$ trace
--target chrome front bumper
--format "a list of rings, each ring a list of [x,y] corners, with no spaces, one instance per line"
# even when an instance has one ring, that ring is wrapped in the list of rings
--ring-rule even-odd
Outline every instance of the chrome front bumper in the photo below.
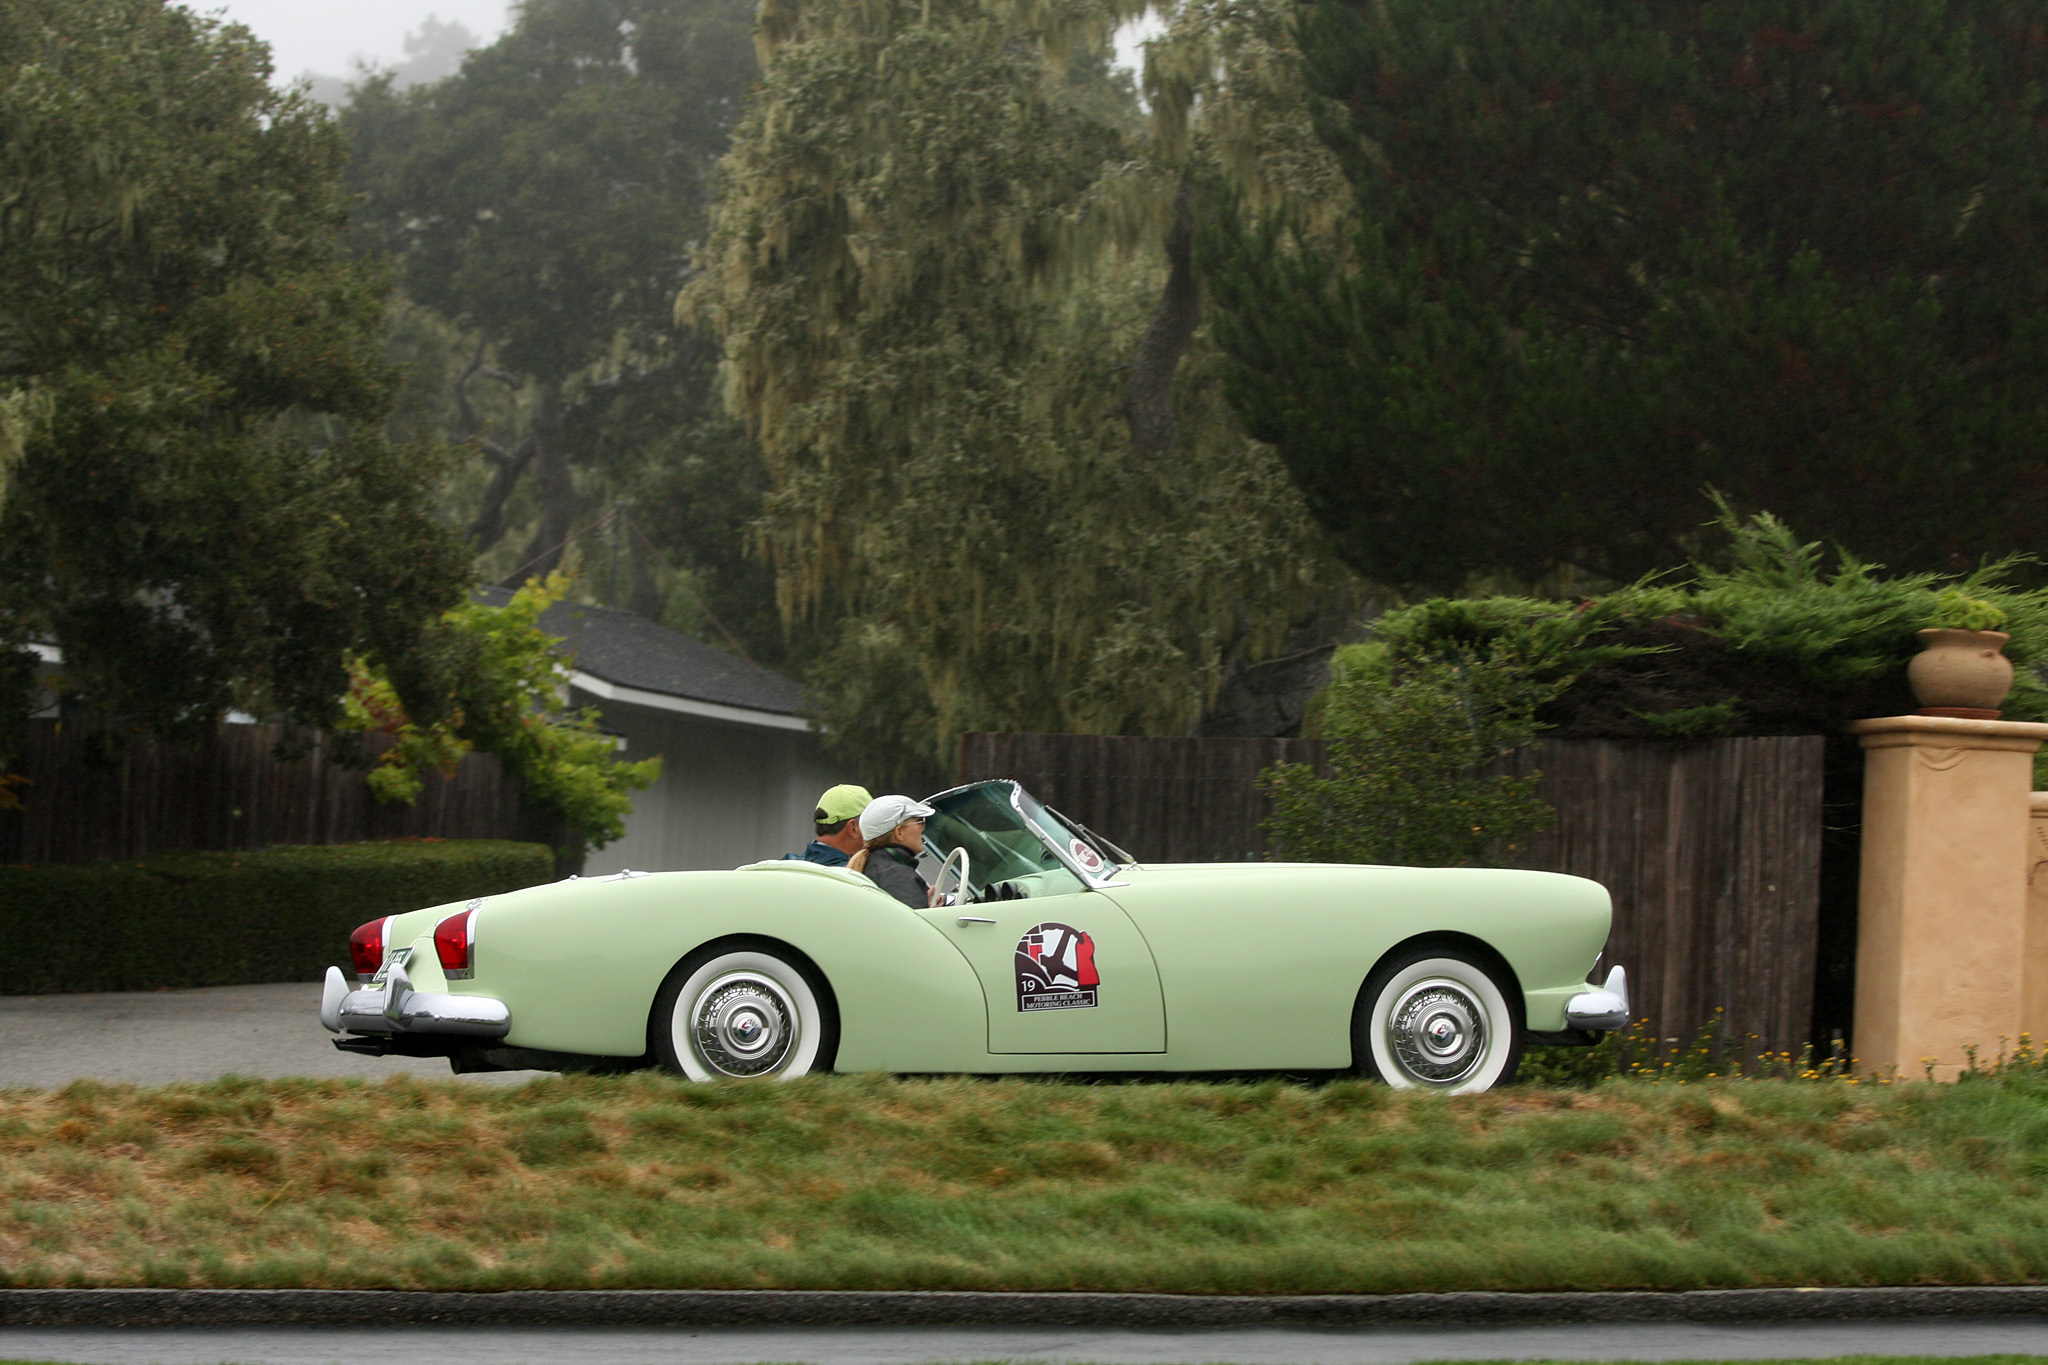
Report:
[[[328,968],[320,1012],[321,1023],[331,1032],[380,1033],[431,1033],[495,1039],[504,1037],[510,1031],[510,1011],[503,1002],[489,997],[415,992],[403,964],[395,961],[386,969],[384,982],[351,990],[339,968]]]
[[[1565,1008],[1566,1028],[1590,1031],[1608,1031],[1626,1027],[1630,1018],[1630,1004],[1625,970],[1618,965],[1611,970],[1601,988],[1576,995],[1569,999]]]

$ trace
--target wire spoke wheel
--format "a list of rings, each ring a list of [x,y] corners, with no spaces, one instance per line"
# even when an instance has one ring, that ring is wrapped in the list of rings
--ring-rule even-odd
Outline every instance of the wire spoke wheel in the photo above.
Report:
[[[826,1023],[815,991],[798,967],[769,952],[742,949],[688,958],[670,976],[657,997],[650,1026],[651,1050],[666,1070],[700,1081],[735,1079],[788,1079],[807,1074],[817,1063]]]
[[[1395,1087],[1433,1090],[1449,1093],[1475,1093],[1512,1080],[1521,1053],[1516,1018],[1503,989],[1486,969],[1461,957],[1426,951],[1393,960],[1376,971],[1365,987],[1354,1022],[1354,1054],[1360,1066]]]

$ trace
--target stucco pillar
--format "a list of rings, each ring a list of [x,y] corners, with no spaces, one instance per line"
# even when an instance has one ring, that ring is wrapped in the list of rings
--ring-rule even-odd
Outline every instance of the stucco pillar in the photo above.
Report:
[[[1901,715],[1856,722],[1866,759],[1853,1052],[1863,1070],[1917,1079],[1932,1058],[1937,1078],[1952,1079],[1965,1063],[1965,1047],[1974,1045],[1987,1061],[2021,1034],[2027,957],[2033,755],[2048,738],[2048,724]]]
[[[2034,792],[2031,796],[2031,827],[2025,860],[2028,893],[2025,930],[2025,959],[2021,1025],[2037,1057],[2048,1049],[2048,792]]]

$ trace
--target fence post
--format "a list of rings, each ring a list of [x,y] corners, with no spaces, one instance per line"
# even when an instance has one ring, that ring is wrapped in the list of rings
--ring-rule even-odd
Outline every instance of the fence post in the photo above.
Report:
[[[1934,716],[1897,716],[1855,722],[1866,756],[1853,1052],[1864,1070],[1918,1079],[1930,1058],[1938,1079],[1954,1079],[1972,1046],[1987,1061],[2022,1032],[2033,755],[2048,736],[2048,725]]]

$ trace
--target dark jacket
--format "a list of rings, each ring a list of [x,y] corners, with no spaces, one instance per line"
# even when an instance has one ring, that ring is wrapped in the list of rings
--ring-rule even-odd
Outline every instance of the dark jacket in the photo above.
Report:
[[[845,867],[849,861],[849,855],[840,849],[814,839],[801,854],[785,854],[782,860],[799,860],[827,866]]]
[[[928,905],[928,886],[915,870],[915,856],[899,845],[871,851],[863,872],[867,876],[888,893],[914,909],[925,909]]]

